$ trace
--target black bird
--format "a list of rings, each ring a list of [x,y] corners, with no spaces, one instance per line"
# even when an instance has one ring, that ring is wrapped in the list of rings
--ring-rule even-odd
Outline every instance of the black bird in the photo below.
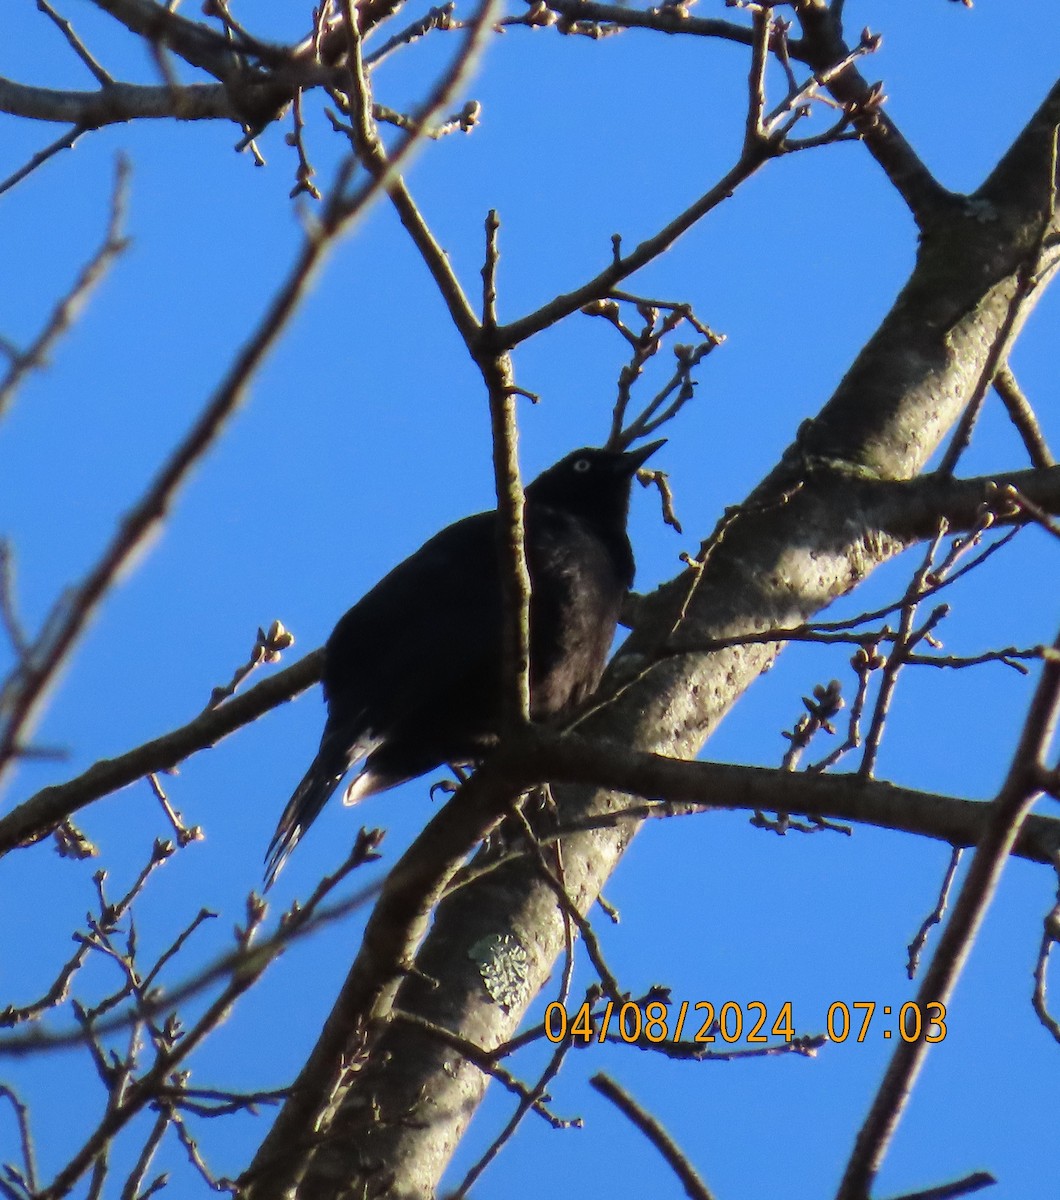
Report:
[[[269,887],[289,855],[352,765],[364,761],[344,796],[348,805],[448,763],[476,760],[496,741],[500,725],[503,615],[494,509],[462,519],[441,531],[390,572],[341,618],[325,645],[322,681],[329,712],[318,753],[286,806],[268,850],[266,880]],[[530,581],[530,683],[532,719],[548,719],[569,711],[597,688],[613,638],[622,602],[634,579],[634,560],[626,529],[633,474],[663,442],[659,441],[625,453],[593,448],[578,449],[544,472],[525,488],[525,545]]]

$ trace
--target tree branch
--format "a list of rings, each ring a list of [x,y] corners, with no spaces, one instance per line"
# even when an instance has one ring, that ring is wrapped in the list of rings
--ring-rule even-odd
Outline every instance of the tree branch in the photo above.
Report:
[[[1048,446],[1033,408],[1020,387],[1007,361],[1001,364],[994,378],[993,385],[1024,445],[1033,466],[1037,468],[1047,468],[1055,465],[1056,461]]]
[[[13,355],[10,367],[0,382],[0,420],[5,416],[21,382],[31,370],[43,367],[52,348],[76,320],[91,294],[113,263],[127,248],[128,242],[123,233],[126,215],[129,167],[125,159],[119,158],[116,170],[108,223],[103,242],[79,273],[73,285],[58,303],[41,331],[26,350]],[[1,194],[7,185],[0,185]]]
[[[1003,869],[1029,810],[1040,790],[1040,777],[1060,712],[1060,661],[1046,661],[1004,784],[989,809],[986,823],[953,909],[916,997],[921,1012],[927,1014],[933,1004],[947,1006],[996,889]],[[899,1041],[859,1135],[837,1194],[837,1200],[866,1200],[928,1051],[927,1021],[917,1041]],[[1060,651],[1060,636],[1053,645]]]
[[[687,1158],[660,1123],[645,1110],[623,1089],[605,1074],[599,1072],[590,1079],[591,1085],[615,1105],[648,1139],[664,1158],[681,1183],[687,1196],[692,1200],[713,1200],[713,1195]]]
[[[58,90],[22,84],[0,77],[0,112],[29,119],[70,124],[82,132],[132,120],[176,118],[182,120],[221,119],[240,120],[240,113],[224,85],[199,83],[183,85],[176,90],[166,85],[142,85],[126,83],[114,83],[92,91]]]
[[[184,725],[112,759],[102,759],[73,780],[43,788],[0,820],[0,857],[21,845],[47,836],[58,823],[87,805],[150,774],[172,768],[192,754],[209,747],[320,681],[323,651],[319,649],[218,707],[207,709]]]
[[[851,64],[828,81],[829,92],[840,104],[852,106],[855,114],[853,123],[869,151],[908,206],[918,224],[922,228],[955,204],[955,197],[934,178],[877,100],[879,92],[870,85],[855,65]],[[804,37],[789,47],[790,53],[819,71],[849,55],[849,48],[842,36],[840,19],[825,0],[802,0],[793,6]]]
[[[1005,221],[987,228],[962,206],[946,207],[921,245],[914,272],[892,310],[817,419],[809,422],[783,460],[732,518],[701,564],[642,601],[637,627],[608,670],[596,713],[579,728],[593,741],[663,753],[669,758],[692,758],[734,701],[774,660],[778,646],[743,646],[652,662],[652,651],[677,631],[693,640],[737,636],[752,630],[796,626],[856,585],[908,543],[860,520],[866,483],[910,479],[922,469],[974,390],[993,342],[1004,327],[1017,291],[1016,275],[1042,225],[1035,190],[1043,174],[1042,141],[1028,128],[1034,143],[1021,184],[1010,178]],[[443,900],[416,959],[416,970],[399,987],[399,1006],[485,1047],[510,1039],[531,996],[541,987],[565,941],[565,923],[533,861],[507,863]],[[316,1151],[322,1197],[350,1194],[377,1186],[366,1164],[385,1160],[391,1193],[427,1197],[483,1092],[479,1072],[452,1071],[451,1058],[408,1032],[383,1029],[353,1076],[340,1114]],[[564,842],[565,887],[582,912],[592,902],[637,830],[637,821],[624,821],[578,834]],[[475,945],[501,928],[519,961],[520,1000],[504,1007],[491,1000],[475,970]],[[607,819],[624,804],[609,791],[577,786],[554,789],[564,825]],[[550,319],[547,308],[497,332],[502,346],[530,335]],[[556,312],[568,311],[594,297],[592,289],[556,301]],[[332,1045],[331,1079],[357,1047]],[[1015,334],[1041,289],[1019,298]],[[287,1140],[309,1135],[309,1126],[281,1119]],[[594,286],[612,286],[614,279],[602,274]]]

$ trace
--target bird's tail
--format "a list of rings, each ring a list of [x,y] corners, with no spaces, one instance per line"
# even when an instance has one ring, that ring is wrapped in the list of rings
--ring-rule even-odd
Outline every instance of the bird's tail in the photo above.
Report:
[[[265,890],[271,887],[290,854],[339,784],[346,770],[345,764],[337,771],[322,759],[322,754],[318,754],[292,796],[284,810],[266,854]]]

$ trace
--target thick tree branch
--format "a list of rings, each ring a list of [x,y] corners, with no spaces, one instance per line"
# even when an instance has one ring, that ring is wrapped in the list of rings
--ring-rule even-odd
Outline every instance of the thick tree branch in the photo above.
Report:
[[[199,22],[190,20],[153,0],[91,0],[96,7],[106,12],[131,32],[140,36],[148,43],[163,46],[192,66],[197,67],[222,80],[240,69],[236,50],[221,33]]]
[[[891,119],[881,107],[869,103],[874,91],[856,66],[850,65],[829,81],[829,91],[838,102],[855,107],[854,124],[871,153],[908,206],[918,224],[923,226],[955,203],[956,198],[938,183],[928,170]],[[794,6],[804,37],[789,47],[790,54],[820,71],[850,53],[842,36],[840,19],[827,0],[800,0]]]
[[[684,575],[644,600],[637,628],[611,666],[598,712],[580,727],[590,738],[691,759],[739,694],[773,661],[778,646],[746,646],[652,662],[653,652],[678,629],[691,639],[729,637],[755,630],[799,625],[903,549],[908,542],[864,522],[857,510],[863,483],[910,479],[920,471],[975,390],[998,336],[1017,332],[1040,292],[1021,294],[1017,279],[1041,232],[1040,184],[1044,174],[1044,142],[1032,123],[1018,141],[1030,143],[1023,171],[1008,175],[1005,205],[989,228],[962,205],[942,205],[922,241],[915,270],[894,307],[817,419],[808,423],[777,469],[756,490],[705,555],[702,568]],[[427,1197],[483,1090],[480,1073],[453,1072],[446,1054],[401,1030],[401,1036],[384,1028],[352,1084],[315,1158],[329,1164],[327,1196],[370,1194],[383,1185],[393,1197]],[[422,975],[442,983],[428,988],[416,974],[400,986],[399,1006],[488,1048],[513,1036],[522,1003],[503,1008],[490,1000],[474,970],[476,944],[500,930],[519,956],[528,998],[540,987],[564,945],[565,923],[533,865],[515,863],[491,872],[443,901],[415,962]],[[636,823],[624,822],[573,837],[564,844],[565,888],[582,912],[591,904],[635,832]],[[563,822],[570,824],[607,817],[623,805],[612,793],[579,786],[555,789]],[[497,338],[508,345],[548,319],[536,313],[525,326],[501,327]],[[388,1165],[386,1184],[368,1169],[368,1159]],[[567,296],[556,303],[561,310],[575,307]]]
[[[92,91],[70,91],[31,86],[0,77],[0,112],[29,119],[70,124],[85,131],[132,120],[174,118],[182,120],[218,119],[242,120],[240,113],[224,85],[195,83],[175,89],[164,85],[145,85],[114,83]]]
[[[851,64],[828,81],[828,91],[841,105],[850,106],[858,133],[920,224],[941,208],[951,205],[956,199],[936,181],[888,115],[877,104],[877,94],[856,67]],[[750,47],[754,45],[754,29],[727,21],[690,15],[682,5],[663,5],[644,10],[588,0],[549,0],[548,9],[561,14],[569,25],[601,25],[619,29],[642,29],[667,34],[710,38]],[[842,37],[840,14],[825,0],[801,0],[793,5],[804,36],[785,42],[786,58],[804,63],[820,74],[849,56],[851,50]]]
[[[983,503],[997,504],[998,492],[1011,487],[1049,513],[1060,514],[1060,467],[1051,466],[1029,470],[1000,472],[995,475],[960,479],[930,474],[914,479],[856,485],[853,490],[862,502],[866,527],[910,543],[931,537],[943,518],[952,532],[966,531],[974,527]],[[1007,507],[997,515],[996,524],[1025,524],[1027,515]]]
[[[219,707],[199,714],[191,721],[113,759],[103,760],[75,779],[43,789],[0,820],[0,857],[24,842],[46,836],[56,824],[91,803],[150,774],[173,767],[192,754],[209,747],[318,682],[322,663],[319,649]],[[867,542],[891,537],[904,546],[934,535],[943,516],[953,532],[975,528],[983,502],[991,496],[991,489],[1012,487],[1049,513],[1060,514],[1060,466],[960,480],[928,475],[913,480],[878,482],[853,481],[844,501],[848,512],[863,522],[863,537]],[[798,633],[798,627],[773,626],[760,631],[741,630],[709,643],[714,650],[766,642],[783,642]],[[997,517],[997,524],[1027,521],[1027,515],[1014,509]],[[824,807],[821,815],[863,820],[858,815]],[[558,782],[589,781],[583,774],[573,779],[552,773],[542,777]],[[806,811],[797,804],[788,803],[788,811]],[[756,801],[754,806],[769,808],[769,803]],[[607,786],[611,775],[598,780]]]
[[[343,1194],[344,1160],[352,1148],[360,1156],[366,1148],[343,1146],[342,1113],[336,1111],[336,1091],[341,1094],[351,1079],[338,1066],[356,1046],[367,1046],[378,1022],[387,1020],[401,980],[413,969],[413,956],[444,889],[465,858],[498,821],[522,787],[486,765],[462,787],[456,803],[448,803],[432,819],[389,874],[368,923],[356,958],[314,1050],[292,1088],[292,1093],[242,1180],[245,1200],[282,1200],[294,1186],[305,1197]],[[334,1160],[323,1147],[313,1153],[324,1127],[338,1144]],[[403,1038],[421,1038],[434,1045],[430,1035],[399,1022]],[[312,1175],[299,1184],[307,1168]],[[476,1042],[473,1031],[463,1035]]]

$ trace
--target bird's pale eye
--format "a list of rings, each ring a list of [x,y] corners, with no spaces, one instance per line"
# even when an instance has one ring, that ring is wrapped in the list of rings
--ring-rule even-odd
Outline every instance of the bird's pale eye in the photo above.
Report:
[[[591,469],[591,462],[587,459],[583,458],[575,461],[573,465],[573,470],[577,473],[585,473]]]

